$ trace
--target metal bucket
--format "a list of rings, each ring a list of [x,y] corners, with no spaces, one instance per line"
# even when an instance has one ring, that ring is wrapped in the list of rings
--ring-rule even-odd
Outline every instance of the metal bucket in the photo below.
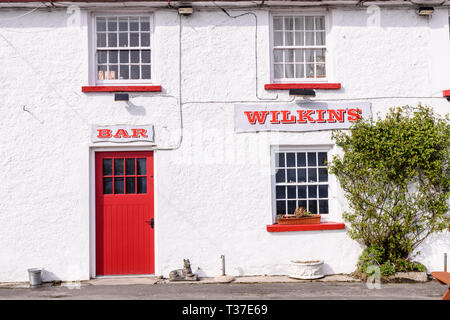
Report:
[[[41,278],[42,269],[36,268],[32,268],[28,269],[30,287],[37,287],[41,285],[42,283],[42,276]]]

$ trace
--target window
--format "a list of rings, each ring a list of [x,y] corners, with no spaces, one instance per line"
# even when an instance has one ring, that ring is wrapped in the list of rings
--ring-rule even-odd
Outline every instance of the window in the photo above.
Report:
[[[306,79],[308,80],[321,79],[323,80],[326,76],[326,39],[325,16],[321,15],[274,15],[272,23],[272,45],[273,77],[274,81]]]
[[[94,17],[95,33],[95,84],[105,84],[142,82],[151,79],[151,47],[150,43],[151,33],[151,21],[149,15],[130,15],[108,16],[98,15]]]
[[[273,188],[274,200],[274,209],[275,215],[282,214],[293,214],[296,208],[301,206],[305,208],[310,212],[316,214],[329,214],[328,204],[329,192],[327,165],[327,151],[323,149],[290,149],[281,149],[273,150],[272,155],[272,162],[274,166]]]
[[[103,194],[143,194],[147,193],[147,158],[105,158],[103,161]]]

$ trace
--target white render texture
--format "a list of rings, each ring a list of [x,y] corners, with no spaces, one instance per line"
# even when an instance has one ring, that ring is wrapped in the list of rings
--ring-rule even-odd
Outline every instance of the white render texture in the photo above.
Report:
[[[0,76],[2,80],[1,119],[0,135],[2,179],[0,186],[0,281],[28,281],[27,268],[44,268],[43,280],[85,280],[95,276],[93,218],[95,212],[93,186],[93,152],[108,149],[90,142],[90,125],[154,124],[156,148],[176,147],[180,138],[179,87],[179,18],[175,10],[159,9],[153,12],[155,29],[152,38],[152,54],[154,82],[163,86],[162,93],[130,93],[130,103],[114,102],[113,93],[81,93],[81,86],[89,84],[89,34],[90,11],[81,10],[80,19],[75,19],[63,9],[34,11],[2,8],[0,12]],[[353,271],[362,246],[349,238],[344,230],[268,233],[265,226],[272,223],[270,145],[332,145],[330,131],[295,133],[234,133],[234,103],[261,102],[257,99],[279,99],[265,103],[277,105],[290,100],[286,91],[265,91],[263,85],[270,82],[269,10],[252,10],[258,16],[258,84],[255,79],[254,34],[256,20],[250,14],[232,20],[219,10],[196,10],[191,17],[182,17],[181,47],[182,101],[184,127],[182,144],[178,150],[155,150],[155,258],[156,274],[167,276],[171,270],[180,268],[184,257],[190,259],[193,271],[202,276],[217,276],[221,274],[221,254],[226,256],[226,274],[233,275],[287,274],[290,260],[324,260],[324,274],[348,273]],[[449,102],[442,98],[442,90],[450,88],[450,58],[448,8],[437,8],[431,19],[417,16],[413,9],[381,9],[379,26],[367,26],[369,14],[363,9],[334,8],[327,11],[330,27],[327,39],[330,82],[342,82],[342,90],[318,90],[316,100],[351,99],[371,102],[374,115],[385,113],[390,106],[428,104],[441,114],[448,112]],[[430,271],[443,269],[443,253],[450,252],[449,232],[445,231],[429,238],[421,247],[418,258]],[[341,214],[348,206],[337,181],[330,179],[330,215],[325,220],[342,221]],[[120,146],[106,145],[124,150],[151,149],[151,145],[134,143]],[[230,11],[236,15],[245,11]]]

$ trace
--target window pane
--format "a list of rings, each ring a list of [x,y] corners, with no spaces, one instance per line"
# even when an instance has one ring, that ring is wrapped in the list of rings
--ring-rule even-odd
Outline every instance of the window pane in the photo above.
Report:
[[[288,209],[287,214],[294,214],[294,212],[297,206],[297,201],[293,200],[287,201],[288,203]]]
[[[305,41],[304,37],[304,33],[302,32],[295,32],[294,40],[295,42],[294,44],[297,46],[302,46],[306,45],[304,43]]]
[[[149,50],[142,50],[141,53],[141,62],[144,63],[150,63],[151,61],[151,51]]]
[[[317,64],[316,67],[316,77],[319,78],[324,78],[326,76],[325,65],[326,64]]]
[[[138,158],[137,161],[137,174],[140,175],[146,175],[146,158]]]
[[[141,194],[143,193],[147,193],[147,177],[138,177],[137,180],[137,193]]]
[[[286,197],[286,187],[284,186],[276,186],[276,199],[285,199]]]
[[[128,63],[129,61],[129,51],[122,51],[121,49],[120,54],[120,62],[123,63]]]
[[[311,63],[314,62],[314,50],[312,49],[305,49],[305,62]]]
[[[134,177],[126,177],[126,192],[127,194],[131,194],[136,193],[136,178]]]
[[[294,62],[294,50],[285,50],[284,52],[284,56],[285,62]]]
[[[319,213],[322,214],[328,214],[329,212],[328,204],[328,200],[319,200]]]
[[[317,169],[315,168],[309,168],[308,171],[308,182],[316,182],[317,180]]]
[[[97,79],[100,80],[106,80],[107,78],[107,66],[105,65],[99,65],[98,68],[98,72]]]
[[[139,18],[135,17],[130,17],[130,30],[133,31],[139,31]]]
[[[125,169],[126,175],[135,175],[135,159],[133,158],[129,158],[125,160]]]
[[[327,182],[328,180],[328,176],[327,169],[325,168],[320,168],[318,169],[319,171],[319,181],[322,182]]]
[[[293,30],[293,17],[285,17],[284,21],[285,25],[284,23],[284,29],[287,30]]]
[[[99,64],[106,64],[107,62],[107,51],[98,51],[97,55],[98,57],[97,61],[98,61]]]
[[[283,153],[277,153],[275,154],[276,158],[276,166],[279,167],[285,167],[285,154]]]
[[[302,152],[298,153],[297,154],[297,166],[300,167],[305,167],[306,165],[306,153]]]
[[[306,64],[306,78],[313,78],[315,77],[314,68],[314,64]]]
[[[308,188],[308,198],[317,198],[317,185],[309,185]]]
[[[128,45],[128,33],[119,33],[119,46],[122,47],[127,47]]]
[[[274,17],[273,22],[273,24],[274,30],[283,30],[283,18],[281,17]]]
[[[314,30],[314,17],[312,16],[308,16],[306,17],[305,18],[305,22],[306,30],[310,30],[310,31]]]
[[[296,64],[295,67],[295,77],[298,78],[304,78],[305,76],[305,71],[304,64]]]
[[[302,207],[306,209],[307,209],[307,200],[300,200],[297,202],[297,206],[300,207]]]
[[[317,214],[318,210],[317,205],[317,200],[308,200],[308,207],[309,205],[308,211],[309,211],[314,214]]]
[[[274,50],[274,62],[283,62],[283,51],[281,50]]]
[[[150,31],[150,22],[148,17],[141,17],[141,31]]]
[[[117,31],[117,17],[111,17],[109,18],[108,19],[108,31]]]
[[[287,169],[287,182],[296,182],[296,170],[294,169]]]
[[[106,47],[106,34],[104,33],[100,34],[97,34],[97,47]]]
[[[315,29],[318,30],[325,30],[325,17],[321,16],[322,17],[315,17]]]
[[[298,186],[298,198],[307,198],[306,186],[305,185],[302,185]]]
[[[138,63],[140,62],[139,59],[140,52],[137,50],[133,50],[131,51],[130,52],[130,57],[131,63]]]
[[[140,69],[139,65],[131,65],[131,79],[140,79]]]
[[[276,211],[277,215],[280,214],[285,215],[286,213],[286,202],[284,201],[277,201],[276,203],[277,209],[276,207],[277,213]]]
[[[316,37],[316,45],[325,45],[325,32],[317,32],[315,33]]]
[[[139,47],[139,33],[130,33],[130,46],[133,47]]]
[[[116,80],[118,75],[118,65],[110,65],[109,68],[110,69],[109,74],[109,78],[107,79],[112,80]]]
[[[120,17],[119,20],[119,31],[128,31],[128,18],[126,17]]]
[[[122,177],[115,177],[114,180],[114,193],[117,194],[123,194],[124,192],[124,178]]]
[[[144,79],[151,79],[151,73],[150,66],[148,65],[145,65],[141,66],[141,78]]]
[[[305,45],[308,46],[313,46],[314,44],[314,32],[306,32],[305,35]]]
[[[106,31],[106,18],[103,18],[99,17],[95,20],[97,21],[96,26],[96,30],[99,31]]]
[[[117,47],[117,34],[115,33],[108,33],[108,47]]]
[[[288,185],[287,190],[288,199],[295,199],[297,198],[296,193],[296,187],[294,186],[289,186]]]
[[[284,78],[284,69],[282,64],[275,64],[274,67],[274,76],[277,80],[278,79]]]
[[[120,65],[120,79],[125,79],[123,80],[129,79],[129,65]]]
[[[146,46],[146,47],[150,46],[150,33],[141,33],[141,46]]]
[[[277,46],[283,46],[284,42],[283,41],[283,32],[274,32],[274,45]]]
[[[294,32],[285,32],[285,46],[293,46],[294,44]]]
[[[318,152],[318,165],[321,166],[326,166],[327,164],[327,153],[325,152]]]
[[[103,176],[112,175],[112,159],[103,159]]]
[[[286,157],[287,165],[285,166],[290,167],[295,167],[295,153],[286,153]]]
[[[298,176],[298,180],[299,184],[301,182],[306,182],[306,169],[297,169]]]
[[[124,159],[114,159],[114,175],[123,175],[124,173]]]
[[[276,173],[276,182],[278,182],[282,183],[286,182],[285,171],[285,169],[278,169]]]
[[[295,62],[304,62],[304,50],[302,49],[297,49],[299,50],[295,50]]]
[[[113,192],[112,182],[112,178],[103,178],[103,194],[112,194]]]
[[[315,166],[317,165],[316,160],[316,153],[314,152],[309,152],[307,153],[308,159],[308,166]]]
[[[113,50],[109,51],[109,62],[110,64],[114,64],[118,63],[118,51],[116,50]]]
[[[319,198],[328,198],[328,186],[326,185],[319,185]]]
[[[288,78],[293,78],[294,76],[294,65],[292,64],[287,64],[289,65],[285,65],[285,77]]]
[[[304,30],[304,17],[295,17],[294,21],[295,23],[295,30]]]

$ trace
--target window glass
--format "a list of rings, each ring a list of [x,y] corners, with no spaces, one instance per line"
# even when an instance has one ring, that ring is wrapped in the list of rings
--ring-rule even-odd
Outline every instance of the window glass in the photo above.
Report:
[[[150,37],[150,16],[99,16],[95,18],[96,54],[96,77],[97,81],[138,80],[147,80],[151,79],[151,57]]]
[[[326,78],[326,56],[325,58],[326,44],[325,16],[310,16],[286,15],[284,16],[274,16],[272,25],[273,29],[273,76],[275,80],[290,79],[315,78]]]
[[[275,206],[276,214],[293,214],[296,208],[300,206],[312,213],[328,214],[328,189],[327,152],[318,151],[300,151],[278,151],[274,153],[275,175],[274,179],[275,185]]]

